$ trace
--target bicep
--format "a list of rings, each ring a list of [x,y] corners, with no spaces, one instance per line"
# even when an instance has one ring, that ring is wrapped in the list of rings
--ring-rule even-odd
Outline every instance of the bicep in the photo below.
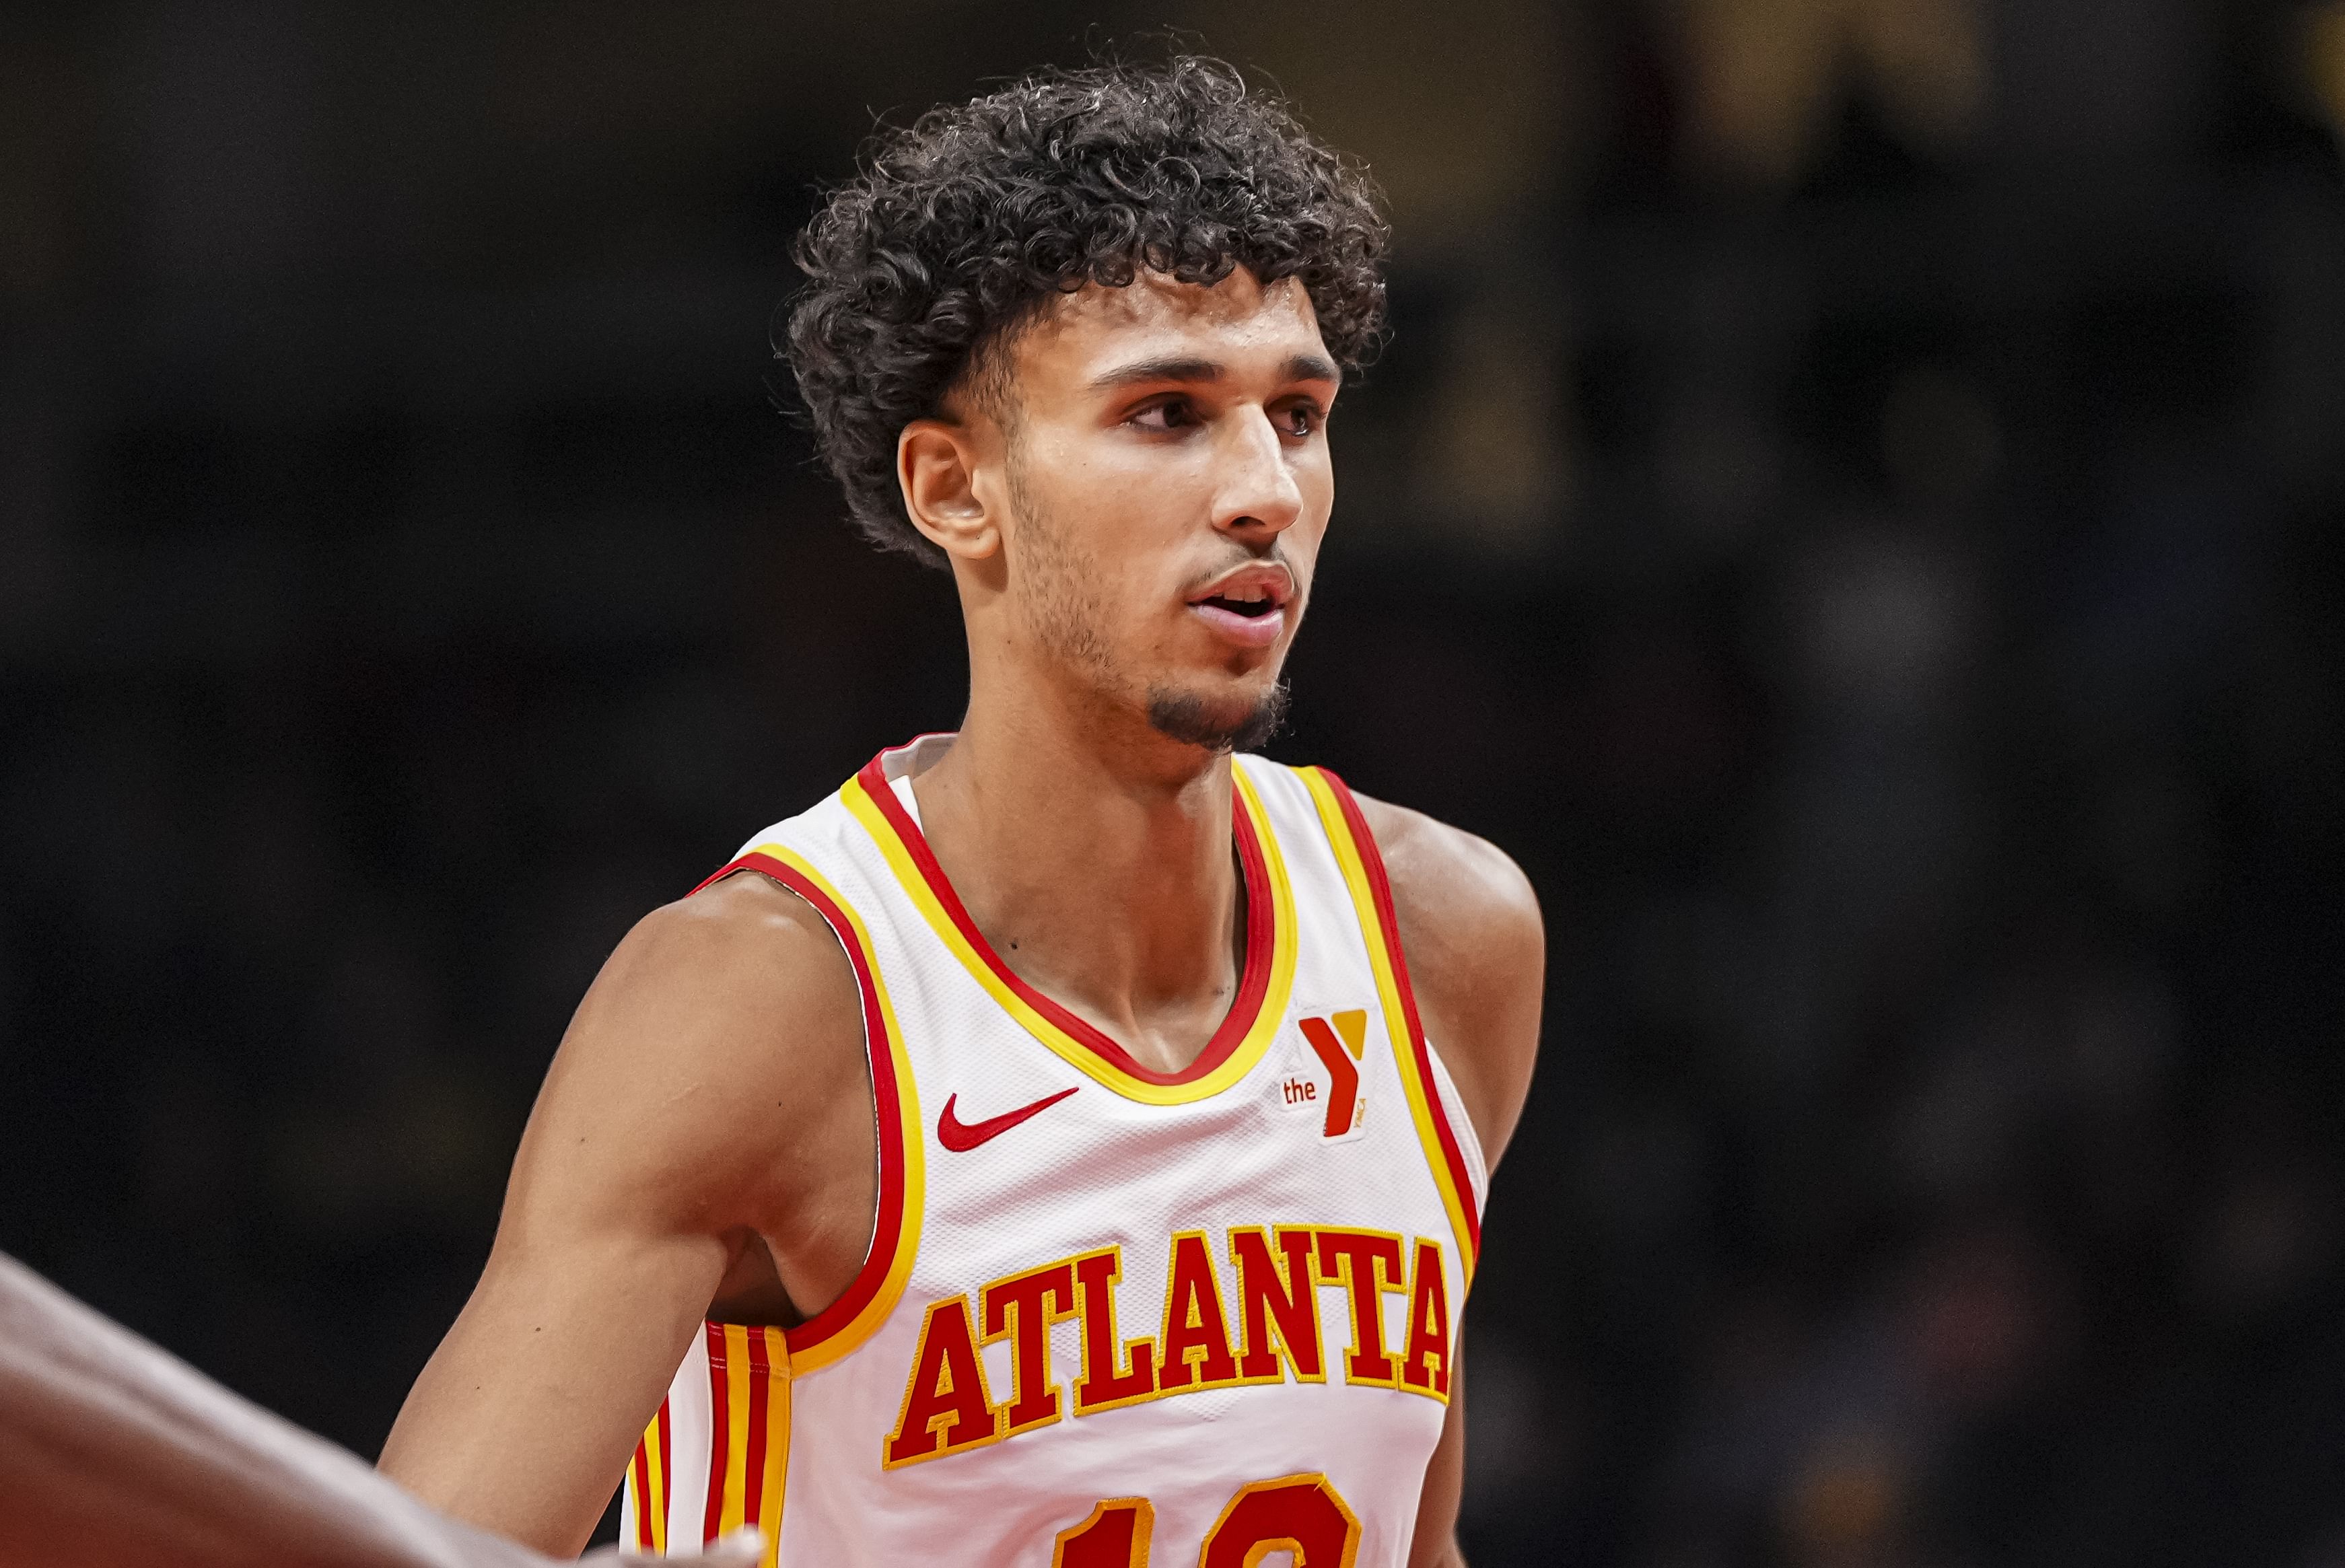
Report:
[[[499,1247],[456,1322],[419,1378],[382,1452],[381,1468],[425,1501],[452,1515],[563,1556],[584,1546],[646,1421],[656,1407],[725,1267],[725,1249],[708,1237],[587,1231],[547,1238],[526,1249]]]
[[[429,1502],[460,1517],[561,1554],[583,1546],[730,1264],[775,1199],[774,1126],[800,1098],[790,1071],[796,1043],[830,1025],[858,1029],[852,993],[837,1020],[839,954],[827,929],[772,916],[773,889],[745,888],[687,912],[662,911],[628,937],[589,992],[559,1050],[521,1143],[492,1256],[472,1297],[415,1385],[382,1452],[382,1468]],[[792,1017],[790,1039],[775,1038],[774,1017]]]
[[[561,1555],[582,1547],[727,1264],[725,1238],[681,1212],[658,1166],[659,1118],[630,1132],[619,1109],[647,1088],[601,1057],[604,1022],[592,1018],[589,1003],[559,1052],[518,1151],[496,1239],[477,1287],[415,1384],[382,1451],[381,1468],[436,1508]]]

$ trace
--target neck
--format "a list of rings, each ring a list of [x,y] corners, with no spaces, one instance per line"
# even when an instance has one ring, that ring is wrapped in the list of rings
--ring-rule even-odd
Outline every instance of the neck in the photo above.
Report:
[[[1193,1062],[1225,1016],[1239,985],[1243,908],[1233,846],[1231,761],[1131,727],[1073,701],[997,704],[976,692],[964,727],[941,760],[914,781],[926,838],[976,925],[1017,976],[1103,1030],[1144,1066],[1174,1072]]]

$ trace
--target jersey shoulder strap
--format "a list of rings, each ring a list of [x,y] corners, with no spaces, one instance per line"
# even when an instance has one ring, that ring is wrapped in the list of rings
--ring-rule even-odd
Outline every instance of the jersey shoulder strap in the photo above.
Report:
[[[1340,777],[1324,766],[1288,767],[1257,756],[1237,758],[1286,840],[1308,837],[1326,846],[1340,876],[1342,897],[1375,977],[1378,997],[1413,1117],[1457,1240],[1462,1264],[1469,1280],[1478,1257],[1481,1210],[1487,1187],[1486,1165],[1477,1138],[1424,1029],[1400,936],[1391,883],[1382,856],[1356,797]]]

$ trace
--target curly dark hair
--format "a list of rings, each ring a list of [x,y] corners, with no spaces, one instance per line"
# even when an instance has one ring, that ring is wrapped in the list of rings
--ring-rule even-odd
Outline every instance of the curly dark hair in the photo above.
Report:
[[[910,420],[939,415],[943,400],[1055,298],[1090,284],[1127,286],[1143,266],[1184,282],[1213,284],[1242,266],[1265,283],[1295,277],[1308,291],[1325,345],[1346,372],[1366,364],[1384,336],[1386,226],[1366,170],[1309,136],[1282,100],[1250,89],[1236,69],[1218,60],[1183,55],[1158,65],[1115,64],[1039,72],[966,105],[940,107],[877,140],[857,177],[833,192],[797,242],[793,257],[810,280],[793,303],[781,351],[792,367],[824,460],[844,487],[854,523],[871,542],[942,567],[946,557],[910,525],[895,475],[898,434]]]

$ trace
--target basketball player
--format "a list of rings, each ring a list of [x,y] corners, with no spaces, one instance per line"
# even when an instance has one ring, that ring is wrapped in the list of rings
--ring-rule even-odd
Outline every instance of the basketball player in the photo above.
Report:
[[[11,1259],[0,1254],[0,1553],[5,1568],[98,1563],[180,1568],[549,1568],[551,1559],[435,1514],[345,1452],[243,1401],[162,1351],[68,1297]],[[701,1568],[750,1568],[763,1548],[754,1538],[713,1545]],[[595,1562],[614,1564],[641,1560],[598,1553]]]
[[[827,799],[758,835],[696,895],[649,916],[621,945],[577,1012],[523,1141],[498,1239],[480,1286],[411,1392],[381,1464],[431,1502],[554,1552],[578,1548],[624,1471],[627,1539],[671,1550],[756,1522],[787,1564],[1251,1564],[1279,1549],[1312,1568],[1453,1563],[1463,1437],[1458,1345],[1487,1174],[1524,1102],[1538,1035],[1544,944],[1534,895],[1509,859],[1464,833],[1246,753],[1270,733],[1334,501],[1329,408],[1382,331],[1384,228],[1364,177],[1221,65],[1184,60],[1038,76],[891,135],[805,235],[787,349],[827,458],[870,538],[951,571],[966,622],[971,684],[963,728],[886,752]],[[775,583],[774,614],[827,584]]]

